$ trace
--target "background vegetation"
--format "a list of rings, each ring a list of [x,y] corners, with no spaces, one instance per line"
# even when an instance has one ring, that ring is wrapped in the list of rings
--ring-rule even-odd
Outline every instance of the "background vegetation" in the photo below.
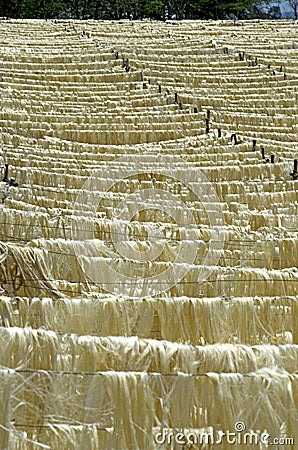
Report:
[[[117,20],[125,18],[134,20],[145,18],[150,18],[158,20],[177,19],[177,20],[188,19],[223,19],[230,18],[234,19],[255,18],[280,18],[280,9],[278,5],[272,6],[271,1],[249,0],[0,0],[0,16],[4,17],[19,18],[48,18],[101,19],[115,19]],[[298,4],[298,0],[290,0],[294,5],[293,10]],[[298,8],[293,11],[297,12]]]

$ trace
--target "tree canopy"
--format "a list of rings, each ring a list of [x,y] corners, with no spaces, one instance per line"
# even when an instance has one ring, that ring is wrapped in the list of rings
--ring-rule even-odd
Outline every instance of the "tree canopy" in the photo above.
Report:
[[[272,10],[270,15],[270,8],[264,11],[261,5],[268,2],[256,0],[0,0],[0,16],[14,18],[38,18],[45,19],[62,18],[70,19],[109,19],[113,20],[126,19],[138,20],[137,19],[149,18],[157,20],[164,20],[175,19],[179,20],[188,19],[226,19],[230,18],[239,19],[258,17],[267,18],[272,18]]]

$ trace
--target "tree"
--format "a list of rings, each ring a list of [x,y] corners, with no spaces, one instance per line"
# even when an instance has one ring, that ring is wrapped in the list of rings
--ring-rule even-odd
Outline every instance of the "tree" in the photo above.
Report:
[[[294,13],[294,19],[297,20],[298,20],[298,0],[288,0],[288,2],[290,6]]]
[[[193,5],[193,10],[197,10],[196,11],[197,18],[204,19],[227,19],[234,18],[243,19],[247,17],[251,11],[255,2],[251,0],[199,0]]]
[[[281,12],[280,8],[279,1],[273,2],[270,0],[261,0],[259,1],[254,3],[249,13],[248,18],[254,18],[265,19],[274,20],[281,19]]]
[[[1,0],[0,7],[0,15],[3,17],[7,17],[16,18],[20,17],[21,11],[22,11],[24,6],[23,1],[24,0]]]
[[[182,20],[188,18],[187,15],[187,9],[190,2],[189,0],[188,1],[180,0],[165,0],[164,3],[164,19],[173,20],[171,19]]]
[[[270,1],[250,0],[0,0],[0,16],[5,16],[15,18],[59,18],[82,19],[109,19],[118,20],[123,18],[135,20],[139,19],[148,18],[158,20],[177,19],[175,20],[192,19],[221,19],[236,18],[240,19],[256,17],[265,17],[269,18],[267,9],[264,11],[262,7],[256,6],[259,4],[270,4]],[[298,7],[298,0],[289,0],[297,19]]]
[[[0,16],[4,17],[17,18],[59,18],[63,11],[65,2],[61,1],[49,0],[0,0]]]
[[[23,0],[23,6],[21,16],[23,18],[32,18],[45,19],[58,18],[62,15],[63,11],[63,1],[47,0]]]

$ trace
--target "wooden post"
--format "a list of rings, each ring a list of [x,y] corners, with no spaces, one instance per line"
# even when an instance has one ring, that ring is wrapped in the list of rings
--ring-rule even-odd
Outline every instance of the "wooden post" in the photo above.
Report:
[[[179,102],[179,109],[182,110],[182,102]]]
[[[262,159],[265,159],[265,152],[264,148],[261,148],[261,151]]]
[[[257,139],[256,141],[256,139],[253,139],[253,150],[257,149],[256,148]]]
[[[7,182],[8,180],[8,175],[9,165],[7,164],[5,164],[5,168],[3,182]]]
[[[161,94],[162,93],[162,89],[160,84],[158,85],[159,93]]]
[[[234,145],[237,145],[238,144],[237,137],[236,133],[235,133],[231,135],[231,143],[234,139]]]
[[[208,118],[206,118],[206,133],[207,135],[210,131],[210,123]]]
[[[178,95],[179,94],[175,93],[175,96],[174,103],[176,103],[177,105],[178,101]]]
[[[210,118],[211,114],[209,109],[207,109],[206,125],[206,133],[207,135],[210,131]]]
[[[12,186],[17,187],[18,185],[18,184],[15,180],[14,178],[11,178],[9,182],[9,185]]]
[[[221,128],[218,128],[218,138],[221,138]]]
[[[275,155],[271,155],[270,158],[270,162],[273,163],[275,162]]]
[[[294,169],[292,173],[289,174],[292,176],[293,180],[296,180],[298,177],[298,160],[296,159],[294,159]]]

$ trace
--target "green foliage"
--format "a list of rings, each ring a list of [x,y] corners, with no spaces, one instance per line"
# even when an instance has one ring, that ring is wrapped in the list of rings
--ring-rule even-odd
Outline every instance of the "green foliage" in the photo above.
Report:
[[[159,20],[175,19],[179,20],[186,19],[211,19],[244,18],[261,17],[264,12],[260,6],[262,2],[251,0],[135,0],[0,0],[0,16],[16,18],[63,18],[86,19],[90,18],[95,19],[111,19],[118,20],[123,18],[135,20],[139,19],[148,18]]]

